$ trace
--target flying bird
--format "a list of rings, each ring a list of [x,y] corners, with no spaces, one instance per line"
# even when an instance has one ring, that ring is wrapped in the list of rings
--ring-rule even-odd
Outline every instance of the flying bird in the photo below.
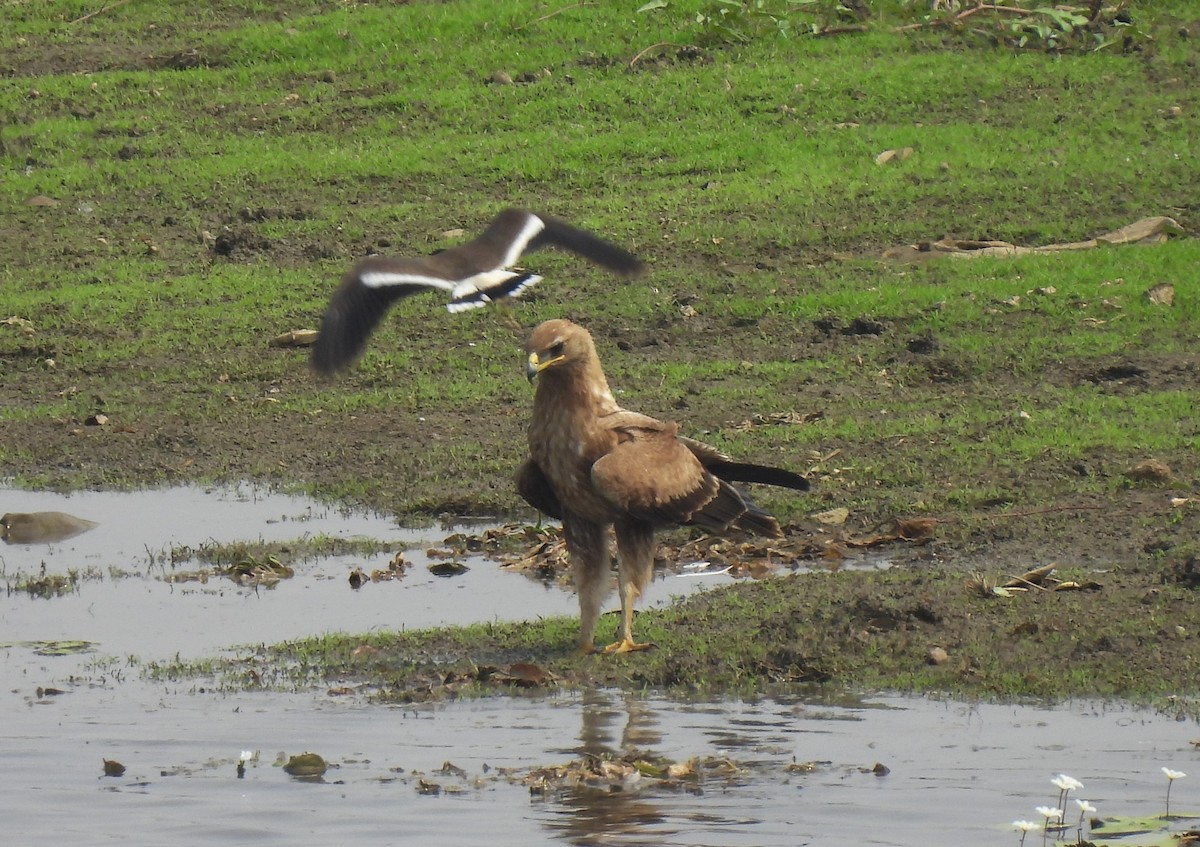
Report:
[[[536,387],[528,433],[530,455],[516,475],[518,491],[531,506],[561,521],[581,610],[580,648],[585,652],[594,651],[593,635],[601,604],[609,592],[610,559],[608,533],[611,526],[616,542],[622,621],[621,637],[604,652],[627,652],[652,646],[633,641],[633,604],[652,577],[655,530],[675,525],[696,525],[715,533],[736,529],[782,538],[778,520],[749,501],[732,482],[762,483],[805,491],[810,485],[805,477],[787,470],[737,462],[713,447],[679,435],[679,426],[621,408],[613,398],[590,334],[584,328],[565,320],[551,320],[537,326],[526,340],[527,376]]]
[[[524,253],[552,245],[566,249],[619,274],[632,277],[645,270],[642,262],[630,253],[594,235],[558,219],[510,207],[499,213],[482,234],[470,241],[424,257],[412,258],[373,256],[362,259],[345,274],[333,294],[313,350],[312,363],[317,372],[327,376],[349,366],[362,351],[368,339],[394,301],[425,290],[442,290],[449,293],[448,311],[459,312],[522,294],[542,278],[536,274],[512,269]]]

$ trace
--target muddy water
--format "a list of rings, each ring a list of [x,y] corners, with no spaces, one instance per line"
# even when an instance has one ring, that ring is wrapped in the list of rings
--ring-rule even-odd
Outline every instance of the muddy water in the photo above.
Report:
[[[344,581],[350,562],[327,560],[303,564],[296,577],[271,590],[108,577],[82,583],[77,594],[45,601],[12,592],[0,605],[0,717],[0,838],[4,844],[464,844],[771,845],[854,843],[900,845],[1017,844],[1009,822],[1057,799],[1049,778],[1062,770],[1080,779],[1101,814],[1144,815],[1163,811],[1164,765],[1200,776],[1197,726],[1121,705],[1077,704],[1048,708],[895,698],[839,703],[806,700],[694,703],[605,692],[398,708],[367,705],[323,694],[216,694],[141,680],[125,659],[201,655],[239,642],[270,641],[329,630],[423,625],[524,614],[573,613],[574,599],[478,561],[464,578],[438,579],[419,566],[404,580],[351,591]],[[99,522],[97,529],[53,545],[0,545],[5,572],[84,567],[151,570],[148,551],[212,541],[289,540],[307,533],[364,535],[385,540],[423,540],[377,516],[339,513],[299,499],[243,491],[57,496],[0,490],[0,511],[60,510]],[[632,748],[672,760],[712,756],[737,766],[730,774],[712,773],[690,789],[664,789],[648,779],[533,796],[519,780],[529,769]],[[299,782],[272,765],[277,753],[319,752],[334,765],[320,783]],[[97,642],[92,653],[46,657],[33,642],[68,637]],[[1172,792],[1172,810],[1200,808],[1199,786],[1184,778]],[[116,759],[128,768],[122,777],[102,777],[102,759]],[[259,752],[240,780],[234,763],[242,750]],[[690,580],[655,585],[661,598],[687,589]],[[438,794],[420,793],[420,779],[442,788]],[[447,761],[460,770],[437,773]]]

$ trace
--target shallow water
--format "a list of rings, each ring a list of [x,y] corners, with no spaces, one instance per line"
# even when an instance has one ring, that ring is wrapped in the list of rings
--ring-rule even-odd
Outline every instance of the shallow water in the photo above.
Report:
[[[361,844],[568,843],[586,845],[783,845],[848,843],[899,845],[1017,844],[1010,820],[1038,818],[1034,806],[1053,804],[1058,794],[1049,779],[1062,770],[1084,781],[1084,795],[1105,814],[1144,815],[1162,811],[1165,765],[1197,775],[1176,784],[1171,800],[1175,811],[1200,808],[1200,753],[1188,742],[1200,734],[1194,724],[1124,706],[1080,703],[1051,708],[882,697],[842,704],[806,700],[697,703],[603,692],[402,707],[376,706],[323,694],[196,693],[193,686],[143,681],[123,660],[131,654],[146,660],[210,653],[240,642],[270,641],[324,632],[575,612],[573,597],[472,559],[468,575],[448,580],[430,576],[419,562],[403,580],[348,589],[346,559],[302,563],[295,578],[258,591],[223,580],[175,585],[141,577],[82,582],[78,594],[44,601],[13,592],[0,603],[0,685],[0,824],[6,844]],[[0,545],[5,571],[94,566],[135,570],[170,544],[291,539],[317,533],[430,543],[447,533],[402,531],[380,516],[346,513],[280,495],[190,489],[127,495],[52,495],[0,490],[0,511],[60,510],[101,522],[96,529],[56,545]],[[647,778],[614,790],[570,790],[537,797],[495,770],[563,764],[586,753],[621,753],[633,749],[674,760],[724,756],[737,764],[736,776],[707,778],[693,790],[663,789]],[[318,784],[296,781],[271,764],[278,752],[317,751],[336,766]],[[69,638],[97,641],[95,653],[45,657],[24,641]],[[651,588],[662,600],[704,581],[666,580]],[[242,749],[262,752],[240,780],[234,763]],[[119,779],[101,776],[101,759],[117,759],[129,769]],[[416,791],[420,775],[446,789],[434,797]],[[788,773],[788,764],[821,761],[810,773]],[[446,761],[464,770],[466,777],[435,774]],[[891,770],[885,777],[869,772],[878,761]],[[38,687],[63,691],[38,697]]]
[[[78,592],[44,601],[16,592],[0,602],[0,642],[75,639],[98,642],[101,650],[116,655],[197,657],[236,644],[280,641],[324,632],[399,629],[577,614],[577,604],[572,593],[501,569],[497,563],[480,557],[462,557],[470,571],[454,578],[431,575],[425,550],[461,527],[405,529],[381,515],[335,509],[309,499],[258,490],[185,487],[127,493],[83,492],[67,495],[0,488],[0,512],[62,511],[99,523],[98,527],[64,541],[48,544],[0,544],[0,573],[37,574],[43,565],[50,574],[89,569],[101,578],[81,580]],[[172,568],[152,565],[173,547],[200,547],[211,543],[284,542],[315,536],[370,539],[413,545],[404,555],[413,565],[402,579],[349,588],[348,575],[357,564],[367,570],[385,567],[390,556],[338,556],[291,562],[297,574],[270,587],[244,587],[218,576],[205,583],[164,581]],[[677,596],[731,580],[725,575],[659,579],[647,589],[646,605],[662,604]],[[111,570],[138,575],[112,578]],[[194,571],[198,565],[190,561],[179,568]]]

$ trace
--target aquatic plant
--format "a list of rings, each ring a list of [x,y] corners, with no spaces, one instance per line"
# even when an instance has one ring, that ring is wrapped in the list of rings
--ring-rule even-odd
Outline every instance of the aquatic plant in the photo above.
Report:
[[[1088,814],[1093,814],[1097,812],[1097,808],[1088,801],[1083,799],[1076,799],[1075,802],[1080,810],[1080,816],[1077,831],[1077,841],[1082,844],[1083,838],[1084,817]]]
[[[1023,847],[1026,836],[1029,832],[1038,830],[1041,826],[1033,821],[1019,820],[1014,820],[1012,826],[1021,833],[1021,838],[1019,843],[1019,847]]]
[[[1059,809],[1065,810],[1067,803],[1067,798],[1071,790],[1078,790],[1083,788],[1083,784],[1078,780],[1065,774],[1061,773],[1051,780],[1054,785],[1060,789],[1060,793],[1057,805]]]
[[[1175,780],[1185,777],[1186,773],[1174,770],[1164,765],[1161,769],[1168,781],[1168,786],[1166,796],[1166,807],[1164,816],[1168,821],[1170,818],[1170,798],[1171,788]]]
[[[1039,806],[1035,808],[1043,817],[1045,821],[1043,832],[1043,844],[1045,844],[1051,826],[1051,822],[1056,820],[1061,821],[1063,814],[1062,808],[1057,808],[1046,806]]]

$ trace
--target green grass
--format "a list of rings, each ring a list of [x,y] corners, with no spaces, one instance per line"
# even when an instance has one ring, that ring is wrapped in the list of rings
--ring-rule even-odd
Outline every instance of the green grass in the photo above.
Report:
[[[539,252],[526,262],[547,280],[512,310],[522,325],[565,316],[590,327],[619,400],[744,457],[812,471],[812,493],[762,492],[761,501],[793,523],[829,506],[851,506],[850,531],[866,531],[900,515],[937,516],[944,541],[962,556],[1019,532],[997,528],[997,511],[1105,505],[1111,558],[1143,557],[1195,532],[1194,514],[1158,512],[1167,491],[1187,495],[1200,471],[1194,399],[1200,307],[1194,288],[1200,89],[1191,3],[1130,3],[1131,26],[1100,28],[1131,40],[1095,51],[1091,33],[1018,47],[1009,21],[976,16],[972,25],[894,32],[893,26],[929,22],[926,4],[880,2],[862,34],[802,36],[804,22],[834,23],[832,3],[792,15],[792,38],[757,29],[742,43],[697,20],[712,4],[689,1],[638,14],[634,3],[552,9],[539,2],[370,4],[312,3],[129,4],[108,8],[80,2],[7,2],[0,40],[0,316],[31,320],[34,333],[0,325],[0,477],[59,488],[253,479],[298,487],[406,516],[448,511],[501,514],[522,508],[509,478],[524,456],[529,397],[518,338],[487,312],[449,316],[432,296],[397,304],[354,369],[335,383],[313,380],[303,351],[267,347],[278,332],[316,326],[340,273],[368,251],[420,254],[455,243],[447,229],[477,230],[506,204],[559,214],[635,250],[652,268],[645,278],[622,284],[571,256]],[[1002,239],[1025,246],[1083,240],[1157,213],[1174,217],[1188,233],[1165,245],[899,266],[879,259],[886,248],[940,238]],[[1093,525],[1072,513],[1012,523],[1037,551],[1087,542]],[[1163,492],[1142,489],[1123,472],[1150,455],[1169,463],[1176,476]],[[1172,307],[1150,305],[1144,292],[1163,281],[1178,288]],[[790,410],[815,418],[802,424],[744,422]],[[880,151],[912,146],[911,158],[877,166]],[[100,410],[111,426],[84,426]]]

